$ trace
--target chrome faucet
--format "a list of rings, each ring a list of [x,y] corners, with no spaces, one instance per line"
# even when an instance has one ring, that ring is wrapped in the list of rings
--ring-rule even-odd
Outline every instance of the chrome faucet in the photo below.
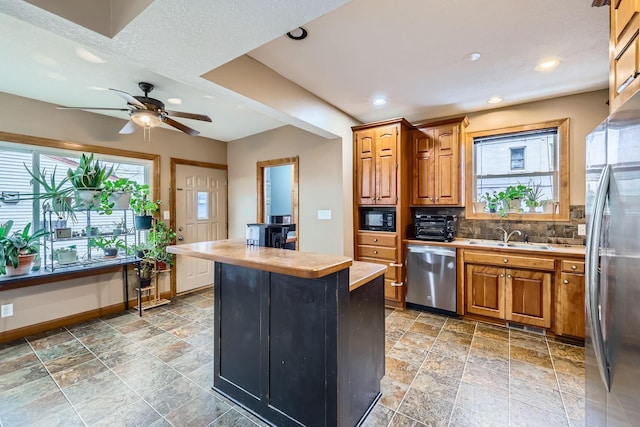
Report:
[[[519,230],[514,230],[509,233],[503,228],[501,227],[497,227],[496,229],[497,231],[501,231],[503,234],[503,241],[504,243],[508,243],[512,236],[515,234],[521,235],[523,233]]]

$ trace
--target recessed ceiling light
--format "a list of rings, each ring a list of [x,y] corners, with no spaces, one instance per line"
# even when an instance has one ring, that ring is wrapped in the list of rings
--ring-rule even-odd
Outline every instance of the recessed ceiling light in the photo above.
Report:
[[[308,31],[301,27],[299,27],[287,33],[286,32],[287,38],[288,37],[293,40],[301,40],[305,39],[308,35]]]
[[[480,53],[476,52],[473,52],[469,53],[463,57],[463,60],[470,62],[474,62],[480,59],[481,55]]]
[[[382,97],[383,96],[380,96],[373,98],[371,102],[373,106],[382,106],[386,104],[387,102],[386,98]]]
[[[81,58],[88,62],[93,63],[99,64],[105,62],[105,60],[84,48],[79,46],[75,50],[77,55]]]
[[[168,101],[167,102],[171,104],[175,104],[177,105],[182,104],[182,100],[178,98],[170,98],[166,100]]]
[[[558,66],[560,61],[556,59],[549,59],[551,60],[546,60],[538,64],[535,68],[536,71],[548,71],[553,69],[557,67]]]
[[[495,104],[500,103],[503,101],[503,98],[498,96],[493,96],[487,100],[487,103],[491,104]]]

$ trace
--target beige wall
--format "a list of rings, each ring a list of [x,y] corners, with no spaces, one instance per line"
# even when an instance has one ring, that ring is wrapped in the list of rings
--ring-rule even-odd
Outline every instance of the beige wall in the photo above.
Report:
[[[585,136],[608,116],[608,89],[581,94],[563,97],[553,99],[469,114],[468,116],[470,123],[467,131],[472,132],[540,122],[553,119],[569,118],[570,127],[569,131],[570,139],[570,205],[583,205],[585,201]]]
[[[344,248],[343,220],[345,216],[343,198],[342,143],[340,139],[330,140],[291,126],[287,126],[235,141],[228,145],[228,157],[230,238],[245,238],[245,224],[256,222],[257,208],[257,193],[256,174],[257,162],[295,156],[299,156],[299,247],[301,251],[342,255]],[[329,220],[317,220],[317,210],[331,210],[333,217]]]
[[[162,200],[169,201],[170,174],[170,158],[174,157],[222,164],[226,164],[227,143],[200,137],[191,137],[176,131],[158,128],[151,131],[151,142],[144,142],[141,130],[131,135],[119,135],[118,131],[126,124],[124,120],[76,110],[57,110],[53,105],[11,95],[0,92],[0,131],[53,139],[156,154],[161,156],[160,186]],[[122,273],[114,273],[20,289],[0,292],[0,304],[14,303],[14,316],[0,319],[0,332],[11,330],[120,303],[123,299]],[[162,277],[161,289],[169,290],[169,277]],[[167,203],[162,209],[169,210]]]

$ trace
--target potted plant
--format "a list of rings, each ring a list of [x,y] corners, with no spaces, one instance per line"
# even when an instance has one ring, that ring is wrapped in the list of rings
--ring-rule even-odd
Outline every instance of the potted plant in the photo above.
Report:
[[[524,198],[527,191],[527,186],[519,184],[515,186],[507,186],[504,193],[504,198],[507,204],[504,208],[511,212],[520,212],[521,210],[522,199]]]
[[[121,220],[117,222],[113,222],[114,225],[112,229],[112,234],[113,236],[117,236],[122,235],[127,233],[127,231],[124,225],[124,219],[121,219]]]
[[[540,200],[543,194],[543,190],[541,187],[541,183],[537,183],[537,184],[527,187],[524,200],[525,200],[525,204],[529,212],[535,212],[535,208],[540,205]]]
[[[500,200],[500,199],[497,192],[493,190],[493,193],[486,192],[484,196],[482,196],[483,198],[486,202],[487,207],[490,213],[496,213],[498,208],[498,204]]]
[[[147,258],[143,258],[140,262],[138,267],[139,281],[139,286],[141,289],[150,286],[151,280],[155,271],[154,266],[154,260]]]
[[[134,223],[136,229],[141,230],[147,230],[151,228],[152,220],[152,214],[159,210],[160,200],[154,202],[150,197],[149,185],[144,184],[139,186],[131,195],[130,205],[135,214]]]
[[[127,247],[125,243],[120,239],[116,236],[112,236],[108,238],[102,237],[95,238],[90,240],[90,245],[97,247],[103,250],[105,258],[115,258],[117,255],[120,249],[126,251]]]
[[[475,199],[473,203],[474,212],[477,213],[482,213],[485,211],[486,205],[486,199],[484,195],[477,198]]]
[[[108,215],[112,215],[113,209],[128,209],[129,207],[132,193],[138,189],[139,185],[137,182],[124,177],[113,180],[106,180],[101,194],[101,198],[99,208],[99,213]]]
[[[14,276],[28,274],[31,270],[35,256],[39,253],[38,240],[49,233],[42,229],[28,235],[32,224],[28,223],[23,230],[9,234],[14,221],[9,221],[0,227],[0,274],[5,274],[9,276]]]
[[[555,212],[557,204],[554,200],[550,199],[545,199],[540,202],[540,206],[542,207],[543,211],[543,213],[548,214],[556,213]]]
[[[67,177],[75,189],[76,199],[76,207],[80,209],[90,209],[97,208],[100,204],[100,193],[105,182],[113,172],[113,167],[109,168],[101,164],[98,160],[94,160],[94,154],[87,155],[83,153],[81,157],[78,165],[75,169],[69,168],[67,172]]]
[[[175,257],[174,254],[166,253],[166,247],[171,244],[172,244],[176,236],[176,233],[162,221],[158,221],[155,227],[148,235],[147,242],[152,248],[152,255],[156,260],[158,270],[164,270],[173,265]]]
[[[27,171],[35,182],[39,183],[39,190],[38,194],[34,195],[34,203],[38,203],[42,201],[44,209],[53,211],[61,219],[70,218],[75,224],[77,221],[73,207],[73,187],[69,186],[69,180],[66,176],[56,184],[56,173],[57,167],[54,167],[53,171],[47,179],[47,174],[46,169],[32,171],[24,164]]]

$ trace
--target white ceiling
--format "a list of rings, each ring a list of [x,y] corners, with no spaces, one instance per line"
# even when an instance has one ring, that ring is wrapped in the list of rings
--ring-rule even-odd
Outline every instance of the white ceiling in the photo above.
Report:
[[[174,96],[183,99],[182,105],[167,105],[168,109],[211,115],[213,123],[177,119],[208,137],[227,142],[287,124],[282,115],[270,114],[268,109],[200,77],[204,73],[246,53],[363,123],[401,116],[413,121],[490,108],[486,101],[491,96],[502,96],[505,101],[501,106],[606,88],[608,83],[608,8],[591,8],[591,0],[405,0],[242,0],[156,0],[112,39],[19,0],[0,1],[0,91],[60,105],[123,108],[123,100],[112,93],[94,88],[115,88],[139,96],[138,81],[147,81],[157,86],[151,96],[164,101]],[[548,57],[560,58],[561,63],[553,72],[534,72],[535,64]],[[282,35],[301,24],[309,31],[309,38],[295,43]],[[76,47],[83,47],[107,61],[101,64],[89,63],[77,56]],[[369,101],[378,94],[389,98],[385,107],[373,107]],[[483,56],[476,62],[465,62],[462,57],[471,52],[479,52]],[[116,112],[114,116],[127,120],[127,114]]]

